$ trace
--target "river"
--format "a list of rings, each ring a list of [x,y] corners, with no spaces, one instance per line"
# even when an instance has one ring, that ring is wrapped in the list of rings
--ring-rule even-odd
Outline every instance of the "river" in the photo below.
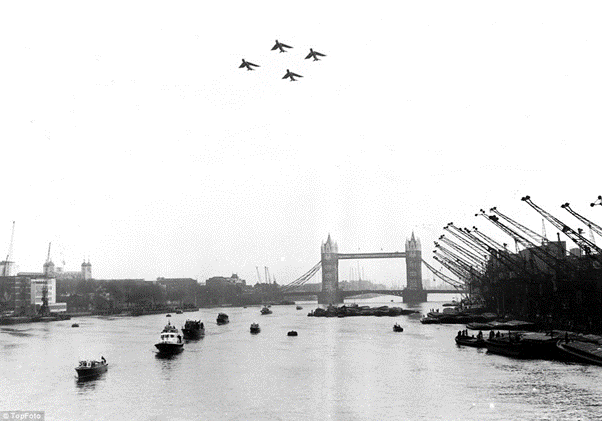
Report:
[[[158,358],[154,346],[167,319],[164,314],[133,317],[82,317],[68,321],[4,326],[0,330],[0,410],[44,411],[46,420],[449,420],[592,420],[602,415],[602,367],[551,361],[525,361],[489,354],[484,350],[456,346],[453,339],[460,325],[421,325],[420,316],[325,318],[307,317],[307,313],[316,307],[316,302],[302,302],[303,311],[293,306],[272,306],[273,314],[260,316],[258,307],[202,309],[195,313],[173,314],[170,320],[180,328],[187,318],[203,319],[206,327],[206,337],[186,344],[184,352],[170,359]],[[74,368],[82,358],[98,358],[102,355],[110,362],[109,371],[96,379],[84,382],[76,381]],[[385,305],[408,306],[399,302],[400,298],[383,296],[355,302],[372,306]],[[442,302],[427,302],[413,307],[424,313],[431,308],[441,308]],[[230,324],[219,326],[214,321],[221,310],[230,316]],[[248,326],[255,321],[261,325],[261,333],[251,336]],[[397,321],[405,328],[403,333],[394,333],[391,326]],[[295,329],[298,337],[288,337],[286,332]],[[71,328],[73,322],[81,327]]]

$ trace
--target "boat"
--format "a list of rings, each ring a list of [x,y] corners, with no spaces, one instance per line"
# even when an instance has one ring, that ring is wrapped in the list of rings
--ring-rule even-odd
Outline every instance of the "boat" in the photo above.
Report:
[[[439,318],[428,317],[424,317],[420,319],[420,322],[423,324],[438,324],[442,322],[438,319]]]
[[[175,312],[177,314],[183,314],[183,310],[179,309],[176,309]]]
[[[296,310],[301,310],[304,308],[301,306],[297,305],[296,308]]]
[[[570,340],[571,341],[561,340],[557,340],[557,347],[564,355],[572,357],[576,361],[598,365],[602,366],[602,346],[598,343],[594,343]]]
[[[79,324],[75,323],[74,324],[73,322],[72,327],[79,327]]]
[[[393,327],[393,331],[396,332],[403,332],[403,327],[401,327],[397,322]]]
[[[182,351],[184,347],[183,337],[179,330],[168,321],[168,324],[164,328],[160,336],[160,342],[156,343],[155,346],[161,354],[174,354],[178,353]]]
[[[218,325],[225,324],[229,323],[229,318],[227,314],[223,313],[219,313],[217,317],[217,323]]]
[[[503,355],[518,358],[529,358],[529,349],[521,339],[520,334],[514,333],[510,333],[507,335],[502,335],[499,337],[495,337],[485,340],[485,345],[489,353]]]
[[[298,333],[296,331],[292,330],[288,332],[287,335],[288,336],[298,336]]]
[[[272,314],[272,311],[266,306],[264,306],[261,310],[260,312],[262,315],[271,314]]]
[[[459,345],[469,346],[478,348],[482,348],[486,347],[486,345],[485,341],[482,337],[466,336],[462,335],[464,336],[456,336],[455,339],[456,344]]]
[[[250,333],[255,334],[259,333],[260,332],[260,328],[258,323],[252,323],[250,326]]]
[[[186,320],[184,327],[181,329],[184,339],[198,339],[205,335],[204,324],[199,320]]]
[[[102,374],[108,370],[108,364],[103,356],[100,361],[92,360],[83,360],[79,362],[79,366],[75,368],[79,379],[93,377]]]

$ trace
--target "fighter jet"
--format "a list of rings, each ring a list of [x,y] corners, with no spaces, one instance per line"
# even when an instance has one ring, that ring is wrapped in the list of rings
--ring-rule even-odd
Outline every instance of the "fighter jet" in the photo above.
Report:
[[[283,48],[294,48],[290,46],[283,43],[281,43],[277,40],[276,39],[275,44],[271,49],[272,51],[278,49],[281,51],[279,52],[285,52],[287,51]]]
[[[296,77],[300,78],[304,76],[302,76],[297,74],[289,71],[289,69],[287,69],[287,72],[283,78],[283,79],[290,78],[290,81],[296,81],[295,78]]]
[[[304,58],[307,59],[312,58],[313,56],[314,61],[316,61],[321,60],[317,57],[319,56],[322,57],[326,56],[326,55],[313,50],[314,49],[310,48],[310,53]]]
[[[247,70],[256,70],[252,67],[250,66],[260,67],[260,66],[247,61],[243,58],[242,60],[242,64],[238,67],[241,68],[247,68]]]

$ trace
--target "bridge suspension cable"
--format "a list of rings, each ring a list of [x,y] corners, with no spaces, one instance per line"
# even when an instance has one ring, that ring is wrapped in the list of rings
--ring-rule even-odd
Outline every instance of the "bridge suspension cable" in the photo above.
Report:
[[[321,268],[321,260],[307,272],[300,277],[294,281],[288,284],[283,286],[281,290],[283,292],[289,292],[303,285],[311,279]]]

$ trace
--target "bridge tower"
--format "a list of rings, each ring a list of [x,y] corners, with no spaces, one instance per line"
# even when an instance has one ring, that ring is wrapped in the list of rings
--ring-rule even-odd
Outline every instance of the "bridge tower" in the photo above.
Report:
[[[403,296],[403,302],[427,302],[427,293],[424,291],[422,283],[422,274],[421,269],[422,265],[421,248],[420,240],[415,238],[414,232],[412,232],[411,238],[407,240],[405,245],[406,253],[406,264],[407,286]]]
[[[322,293],[319,295],[318,300],[319,304],[330,304],[335,305],[343,302],[338,286],[338,245],[334,242],[332,240],[329,234],[326,242],[321,245],[322,282]]]

